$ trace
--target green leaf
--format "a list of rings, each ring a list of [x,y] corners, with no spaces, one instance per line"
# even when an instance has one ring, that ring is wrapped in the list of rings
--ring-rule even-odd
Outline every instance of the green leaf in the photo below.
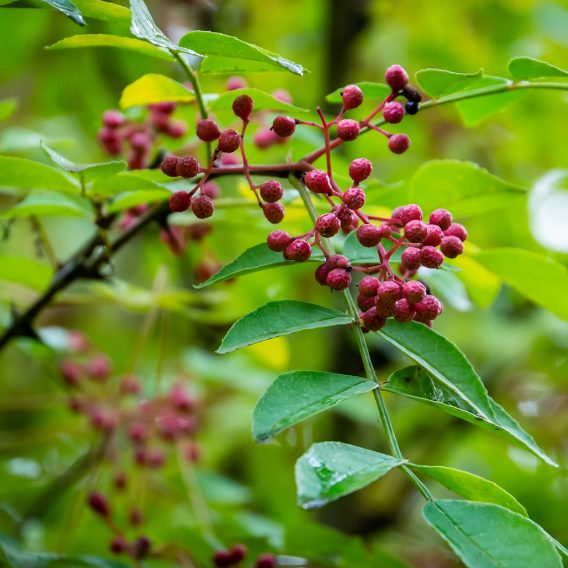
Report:
[[[90,18],[113,22],[125,22],[129,23],[131,18],[130,10],[114,3],[100,0],[73,0],[74,4],[78,7],[83,16]]]
[[[493,93],[486,96],[476,96],[456,103],[456,107],[465,125],[469,127],[476,126],[486,119],[503,109],[511,103],[526,94],[526,90],[517,89],[498,93]],[[498,85],[506,85],[510,82],[505,78],[490,76],[483,76],[475,85],[476,89],[467,92],[471,94],[481,95],[489,88]]]
[[[120,101],[121,108],[128,108],[134,106],[151,104],[161,102],[191,102],[196,98],[185,86],[178,82],[163,75],[157,74],[146,74],[126,87],[123,91]]]
[[[491,174],[486,170],[471,162],[452,160],[432,160],[422,165],[410,179],[409,199],[424,208],[426,214],[439,207],[447,208],[457,217],[467,217],[484,213],[508,204],[525,196],[526,191]]]
[[[455,500],[438,500],[428,502],[423,509],[423,517],[443,538],[466,565],[471,568],[558,568],[562,568],[562,561],[552,542],[541,527],[529,519],[497,505]]]
[[[69,0],[41,0],[45,3],[51,6],[62,13],[70,18],[74,22],[81,26],[85,26],[86,24],[79,10],[75,4]]]
[[[93,213],[88,202],[82,202],[55,192],[34,192],[12,207],[0,213],[0,219],[6,219],[36,215],[41,216],[68,216],[77,217],[81,216],[92,217]]]
[[[244,316],[233,324],[225,336],[217,352],[226,353],[256,343],[280,336],[292,334],[298,331],[341,325],[346,325],[352,323],[352,318],[339,311],[317,305],[299,301],[273,301]]]
[[[422,90],[430,96],[434,98],[438,98],[442,96],[451,94],[468,89],[477,83],[482,76],[483,70],[471,73],[459,73],[445,70],[428,68],[416,72],[416,79]]]
[[[23,158],[7,156],[0,156],[0,186],[8,186],[26,189],[41,189],[75,193],[79,192],[79,186],[76,180],[71,179],[68,175],[53,167],[37,162]]]
[[[362,91],[366,100],[371,99],[378,99],[379,101],[386,98],[391,93],[391,89],[385,83],[367,82],[353,83],[358,86]],[[326,96],[325,98],[326,102],[342,104],[342,99],[341,94],[344,88],[345,87],[341,87]]]
[[[523,516],[527,517],[528,515],[524,507],[508,492],[494,482],[468,472],[453,468],[440,466],[429,466],[412,464],[411,468],[438,482],[448,489],[454,492],[468,500],[477,501],[499,505]]]
[[[45,289],[49,283],[53,274],[52,269],[46,264],[38,260],[30,258],[5,255],[0,255],[0,280],[11,282],[27,287],[34,290],[41,291]]]
[[[106,177],[97,179],[88,191],[88,195],[103,197],[113,196],[128,192],[151,191],[160,191],[165,189],[161,184],[144,176],[141,170],[136,170],[129,172],[122,172]]]
[[[254,111],[263,110],[282,111],[292,116],[309,114],[310,111],[282,101],[276,98],[271,94],[256,88],[246,88],[228,91],[210,100],[207,105],[208,109],[212,111],[226,110],[230,110],[235,97],[245,94],[250,96],[254,101]]]
[[[9,97],[11,98],[0,99],[0,121],[4,121],[11,117],[16,110],[18,103],[18,99],[15,97]]]
[[[131,192],[127,192],[117,195],[107,207],[107,213],[114,213],[143,204],[148,204],[162,201],[168,198],[170,194],[166,189],[152,189],[148,190],[139,190]]]
[[[347,399],[372,390],[378,386],[375,382],[359,377],[328,372],[312,371],[295,371],[280,375],[256,404],[253,414],[253,436],[256,441],[265,441],[287,428],[309,417],[329,409]]]
[[[440,334],[421,323],[411,322],[401,325],[390,318],[386,324],[379,332],[386,341],[407,355],[431,374],[457,397],[472,406],[479,415],[487,419],[494,418],[494,411],[491,405],[487,390],[471,364],[457,346]]]
[[[195,288],[202,288],[233,278],[255,272],[287,265],[297,265],[297,262],[284,260],[282,253],[271,251],[265,243],[261,243],[248,249],[235,259],[224,266],[215,274],[206,281],[195,286]],[[323,262],[324,257],[321,251],[314,250],[310,260]]]
[[[146,5],[143,0],[130,0],[131,16],[131,25],[130,29],[133,35],[140,39],[145,40],[154,45],[160,47],[194,55],[201,55],[193,50],[177,46],[160,30],[154,21]]]
[[[528,57],[514,57],[508,63],[508,70],[512,77],[517,81],[535,79],[545,77],[568,77],[568,71],[567,71],[549,63]]]
[[[100,47],[107,47],[123,49],[144,55],[171,61],[173,57],[168,51],[163,48],[155,46],[147,42],[138,39],[106,34],[84,34],[67,37],[47,47],[49,50]]]
[[[474,255],[474,259],[501,278],[510,286],[540,306],[548,310],[568,322],[568,302],[565,297],[568,289],[568,271],[565,266],[552,259],[537,253],[521,249],[507,248],[501,248],[482,251]]]
[[[188,48],[206,56],[218,56],[228,59],[232,59],[256,62],[272,67],[272,71],[281,71],[284,69],[300,76],[304,74],[304,70],[302,66],[250,43],[245,42],[235,37],[216,32],[199,30],[187,33],[180,40],[180,46]]]
[[[351,445],[338,442],[315,443],[296,463],[295,470],[298,503],[305,508],[319,507],[352,493],[366,486],[383,476],[394,468],[406,462],[397,458]]]
[[[381,388],[385,391],[404,396],[428,404],[475,425],[494,431],[508,439],[521,444],[551,466],[558,467],[556,463],[547,456],[530,435],[525,432],[519,424],[498,404],[490,398],[490,402],[495,418],[485,418],[480,416],[472,406],[456,396],[451,390],[434,380],[434,378],[418,366],[411,366],[396,371]]]

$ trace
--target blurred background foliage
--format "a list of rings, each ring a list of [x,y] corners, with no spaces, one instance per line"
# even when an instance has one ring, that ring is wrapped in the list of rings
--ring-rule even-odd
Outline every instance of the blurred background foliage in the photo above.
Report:
[[[159,239],[159,228],[151,227],[117,256],[113,272],[121,285],[82,282],[71,287],[39,320],[43,328],[81,329],[99,350],[108,354],[118,375],[132,369],[142,377],[148,396],[182,378],[203,401],[199,482],[222,542],[246,541],[252,548],[308,557],[334,557],[331,565],[447,567],[459,565],[419,516],[421,501],[402,474],[395,472],[366,489],[313,513],[295,506],[293,463],[313,441],[337,439],[380,451],[387,450],[369,394],[281,435],[267,445],[254,445],[250,432],[251,411],[256,399],[280,371],[305,368],[360,374],[363,368],[347,331],[336,329],[280,338],[223,358],[212,354],[231,321],[270,299],[301,299],[339,307],[342,299],[316,286],[309,266],[274,269],[198,292],[193,290],[196,266],[202,262],[226,262],[265,238],[270,226],[251,207],[224,208],[212,221],[214,231],[180,257],[173,256]],[[288,89],[298,107],[313,108],[331,91],[351,81],[381,81],[385,67],[398,62],[411,72],[430,67],[470,73],[482,67],[488,75],[504,75],[508,58],[523,54],[566,66],[568,42],[568,10],[565,3],[530,0],[431,2],[260,0],[148,1],[157,23],[175,40],[191,29],[212,29],[240,37],[301,63],[311,71],[306,77],[269,73],[247,76],[250,85],[267,90]],[[95,480],[104,488],[111,484],[105,464],[55,492],[35,522],[22,522],[26,513],[57,477],[95,443],[95,435],[83,420],[68,412],[53,352],[26,340],[19,340],[0,353],[0,530],[19,538],[28,549],[107,555],[108,531],[82,504]],[[123,88],[147,72],[181,75],[169,63],[111,49],[44,51],[45,46],[83,31],[59,13],[17,2],[0,10],[0,98],[17,97],[17,111],[0,128],[0,152],[46,161],[33,132],[48,140],[59,152],[81,163],[106,159],[95,140],[103,110],[116,107]],[[568,414],[568,326],[508,288],[493,287],[482,310],[462,288],[445,293],[446,313],[435,325],[469,356],[493,395],[560,464],[566,466]],[[406,119],[400,127],[412,137],[412,150],[402,156],[392,155],[378,137],[366,136],[344,147],[335,163],[345,170],[349,160],[363,155],[373,161],[375,178],[387,184],[409,179],[425,160],[448,158],[473,161],[513,184],[530,190],[545,174],[568,164],[566,96],[562,92],[527,92],[501,112],[471,129],[464,126],[452,104]],[[531,517],[562,542],[568,544],[568,485],[564,467],[556,472],[504,439],[412,402],[388,397],[402,449],[414,462],[459,467],[495,480],[524,504]],[[157,543],[175,540],[209,555],[191,499],[186,499],[175,459],[170,456],[165,469],[149,483],[142,502],[150,511],[145,529]],[[531,231],[528,199],[524,196],[488,213],[463,217],[473,243],[482,248],[510,246],[545,252]],[[65,259],[89,237],[93,225],[81,219],[47,217],[44,226],[60,259]],[[0,253],[35,256],[35,239],[27,221],[14,223],[0,246]],[[377,337],[370,339],[378,375],[385,378],[404,361]],[[23,308],[36,293],[15,285],[1,283],[2,322],[8,321],[12,304]],[[267,151],[250,150],[252,163],[284,161],[290,146],[276,146]],[[88,20],[87,33],[128,33],[128,23]],[[296,233],[309,224],[301,207],[291,207],[285,229]],[[245,190],[237,178],[222,181],[223,196],[243,196]],[[222,91],[226,77],[205,77],[205,92]],[[312,145],[309,138],[291,144],[295,158]],[[404,184],[390,189],[388,206],[404,193]],[[194,114],[179,110],[193,130]],[[335,528],[355,537],[348,541],[330,530]],[[171,300],[163,293],[174,290],[184,292]],[[566,265],[567,255],[557,251],[553,256]],[[155,379],[161,365],[161,383]]]

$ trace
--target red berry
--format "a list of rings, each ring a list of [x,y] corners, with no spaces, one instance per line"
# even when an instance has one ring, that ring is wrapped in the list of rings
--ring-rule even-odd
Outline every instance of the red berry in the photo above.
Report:
[[[318,193],[331,193],[332,189],[328,175],[323,171],[318,169],[314,169],[306,173],[304,180],[305,185],[313,192]]]
[[[417,248],[413,247],[406,247],[402,253],[401,258],[402,263],[408,270],[413,271],[418,269],[421,265],[421,250]]]
[[[278,137],[276,133],[269,129],[264,127],[258,129],[255,133],[253,140],[256,146],[261,149],[266,149],[270,147],[278,141]]]
[[[398,218],[404,226],[411,221],[421,221],[423,217],[421,208],[415,204],[409,204],[398,209],[393,215],[396,213]]]
[[[383,236],[384,231],[379,227],[368,223],[363,223],[357,230],[357,237],[361,245],[365,247],[373,247],[378,245],[380,241]]]
[[[444,231],[444,236],[455,236],[463,242],[467,239],[468,235],[467,231],[463,225],[456,223],[452,223],[449,228]]]
[[[165,133],[170,137],[175,139],[180,138],[185,135],[187,131],[187,127],[185,123],[181,121],[176,121],[168,123]]]
[[[376,312],[380,317],[386,318],[390,317],[394,315],[394,308],[395,300],[384,298],[378,297],[375,304]]]
[[[402,288],[402,296],[412,304],[420,302],[425,296],[427,292],[426,287],[420,282],[416,280],[412,280],[405,283]]]
[[[236,544],[231,547],[230,551],[231,558],[234,563],[238,563],[242,561],[246,556],[248,551],[246,546],[242,544]]]
[[[148,106],[149,110],[156,113],[168,114],[172,114],[176,107],[176,102],[161,102],[159,103],[155,103]]]
[[[195,409],[196,405],[196,401],[194,397],[185,389],[183,385],[179,384],[175,384],[171,389],[168,396],[170,403],[178,410],[187,412]]]
[[[395,124],[399,123],[403,120],[405,113],[404,107],[399,101],[393,101],[385,104],[383,113],[383,117],[387,123]]]
[[[327,286],[334,290],[343,290],[349,287],[351,283],[351,274],[347,270],[340,268],[333,268],[327,276],[326,281]]]
[[[128,435],[131,441],[136,444],[140,443],[146,440],[148,436],[148,428],[144,423],[140,422],[135,422],[130,425],[128,431]]]
[[[219,185],[212,181],[207,181],[209,182],[204,183],[201,189],[201,194],[209,197],[212,199],[216,199],[220,196],[221,192]]]
[[[110,513],[110,506],[108,501],[106,497],[102,494],[98,492],[91,492],[88,497],[88,503],[91,509],[98,514],[103,517],[109,517]]]
[[[408,83],[409,78],[407,73],[404,68],[399,65],[392,65],[386,70],[385,77],[385,81],[390,88],[391,88],[393,92],[398,92],[405,88]]]
[[[103,115],[103,125],[108,128],[113,129],[117,128],[125,124],[126,121],[124,115],[118,111],[114,110],[107,110]]]
[[[120,385],[120,392],[123,394],[138,394],[141,392],[142,388],[139,378],[134,375],[127,375],[122,378]]]
[[[196,217],[202,219],[207,218],[212,216],[214,212],[214,204],[212,199],[205,195],[201,195],[191,201],[191,207],[193,212]]]
[[[354,140],[358,137],[360,129],[358,122],[354,120],[350,119],[343,119],[338,123],[337,128],[337,135],[341,140],[346,141],[350,141]]]
[[[395,134],[390,137],[388,142],[388,146],[391,152],[398,154],[402,154],[407,151],[410,146],[410,138],[405,134]]]
[[[269,249],[276,252],[282,252],[293,240],[291,236],[285,231],[278,230],[270,233],[267,238],[267,244]]]
[[[416,315],[426,320],[432,320],[436,318],[441,314],[443,307],[440,301],[434,296],[430,295],[426,295],[421,301],[414,305],[416,311]]]
[[[215,553],[212,560],[215,567],[217,568],[221,568],[230,566],[234,564],[230,551],[221,550],[216,552]]]
[[[146,457],[147,461],[147,465],[152,469],[157,469],[161,468],[164,464],[166,460],[165,453],[161,449],[153,448],[147,452],[147,456]]]
[[[346,190],[342,196],[342,200],[349,209],[355,210],[359,209],[364,205],[365,201],[365,192],[360,188],[355,186]]]
[[[344,233],[349,233],[357,229],[359,223],[359,219],[355,213],[347,209],[347,214],[343,216],[340,220],[341,220],[341,228]]]
[[[328,275],[332,269],[329,264],[326,262],[317,267],[315,274],[315,278],[318,283],[323,286],[327,284],[326,280]]]
[[[70,386],[76,386],[80,381],[80,379],[83,373],[83,370],[80,364],[70,359],[66,359],[61,362],[59,366],[59,370],[62,376],[66,383]]]
[[[319,217],[316,222],[315,226],[315,230],[323,236],[326,237],[332,237],[338,233],[341,227],[341,223],[335,214],[331,213],[327,213]]]
[[[282,198],[283,194],[283,190],[281,185],[278,181],[274,180],[270,180],[260,185],[260,194],[263,200],[269,203],[274,203],[278,201]]]
[[[406,239],[410,242],[415,243],[419,243],[423,241],[427,237],[428,231],[427,226],[419,220],[414,220],[407,223],[404,228],[404,235]]]
[[[144,519],[143,512],[139,509],[134,509],[130,511],[129,516],[129,521],[131,525],[136,526],[137,526],[143,523]]]
[[[232,76],[227,79],[225,86],[227,91],[235,90],[240,89],[246,88],[248,85],[247,81],[243,78],[239,76]]]
[[[423,245],[427,245],[435,247],[439,245],[444,235],[441,228],[437,225],[431,224],[426,225],[427,229],[427,234],[426,238],[422,241]]]
[[[99,380],[104,379],[108,377],[111,371],[111,363],[108,357],[104,355],[95,355],[89,359],[86,365],[86,371],[89,377],[93,379]]]
[[[150,551],[151,546],[151,542],[149,538],[145,536],[139,536],[134,543],[134,554],[137,559],[140,559],[146,557]]]
[[[176,155],[169,155],[164,158],[161,164],[161,171],[166,175],[170,177],[178,177],[177,170],[177,166],[179,159]]]
[[[115,554],[120,554],[126,551],[128,547],[128,543],[124,537],[119,535],[114,537],[109,546],[110,551]]]
[[[376,307],[373,307],[368,310],[362,314],[361,318],[365,328],[371,331],[376,331],[380,329],[384,326],[386,322],[386,318],[378,314]]]
[[[276,117],[273,122],[272,126],[272,130],[279,136],[285,138],[291,136],[294,132],[296,127],[296,123],[294,119],[288,116],[281,115]]]
[[[407,322],[412,320],[416,312],[414,308],[407,299],[403,298],[396,301],[394,305],[393,314],[396,321],[401,322]]]
[[[453,220],[452,215],[450,212],[442,208],[440,208],[433,211],[430,216],[429,221],[431,224],[439,226],[443,231],[449,228]]]
[[[357,298],[357,305],[362,311],[366,311],[370,309],[375,307],[376,299],[374,296],[366,296],[359,294]]]
[[[191,203],[191,197],[188,191],[177,191],[170,196],[169,203],[170,210],[173,212],[181,212],[186,211],[190,207]]]
[[[441,242],[440,247],[441,252],[448,258],[455,258],[463,253],[464,247],[463,243],[458,237],[454,236],[444,236]]]
[[[300,262],[306,261],[310,258],[312,250],[311,245],[306,241],[302,239],[297,239],[290,243],[283,252],[283,254],[285,259]]]
[[[346,257],[342,255],[335,254],[329,257],[326,261],[332,269],[335,268],[342,268],[348,270],[352,268],[350,261]]]
[[[374,297],[377,293],[379,285],[379,280],[373,276],[368,275],[363,278],[360,282],[358,286],[359,293],[363,296],[370,297]]]
[[[218,147],[221,152],[229,153],[233,153],[240,147],[241,139],[240,135],[236,131],[232,129],[228,129],[221,132],[218,142]]]
[[[217,124],[214,120],[210,119],[202,119],[197,122],[196,129],[196,134],[199,139],[205,142],[212,142],[217,139],[220,135],[220,131]]]
[[[182,158],[178,159],[176,171],[177,171],[177,175],[187,179],[195,177],[199,172],[199,162],[194,158],[190,156],[187,156]]]
[[[279,203],[267,203],[262,206],[264,216],[269,222],[273,224],[277,224],[281,222],[285,215],[285,209],[283,205]]]
[[[261,554],[257,559],[254,568],[277,568],[277,563],[276,559],[273,555],[269,554]]]
[[[253,110],[254,105],[254,101],[249,95],[244,94],[235,98],[232,104],[232,109],[235,115],[240,118],[244,121],[248,121]]]
[[[148,134],[144,132],[135,132],[130,139],[130,144],[132,149],[138,154],[142,154],[148,151],[152,144],[152,140]]]
[[[343,90],[341,94],[343,103],[344,110],[350,110],[358,107],[362,104],[364,97],[362,90],[356,85],[347,85]]]
[[[439,250],[434,247],[430,246],[423,246],[420,252],[420,261],[422,265],[428,268],[435,269],[439,268],[442,264],[444,260],[444,256]]]
[[[367,179],[370,175],[372,171],[372,166],[371,162],[367,159],[363,158],[359,158],[352,161],[349,167],[349,175],[355,183],[359,183]]]
[[[378,293],[379,299],[387,303],[395,304],[393,303],[401,297],[401,288],[400,284],[392,280],[387,280],[379,285],[377,293]]]

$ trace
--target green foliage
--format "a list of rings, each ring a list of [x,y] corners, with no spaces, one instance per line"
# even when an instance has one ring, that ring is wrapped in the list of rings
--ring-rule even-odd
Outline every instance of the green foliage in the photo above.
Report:
[[[147,74],[129,85],[124,89],[120,101],[120,106],[124,109],[135,106],[147,105],[164,101],[179,102],[191,102],[196,98],[188,89],[178,82],[168,77],[157,74]]]
[[[74,22],[82,26],[86,25],[81,13],[75,4],[69,0],[40,0],[47,4],[66,15]]]
[[[567,71],[549,63],[528,57],[515,57],[510,60],[508,64],[508,69],[513,78],[518,81],[524,80],[528,80],[546,77],[568,77],[568,71]]]
[[[459,73],[437,69],[424,69],[416,72],[416,79],[422,89],[431,97],[436,98],[465,90],[476,84],[483,74],[482,70],[472,73]]]

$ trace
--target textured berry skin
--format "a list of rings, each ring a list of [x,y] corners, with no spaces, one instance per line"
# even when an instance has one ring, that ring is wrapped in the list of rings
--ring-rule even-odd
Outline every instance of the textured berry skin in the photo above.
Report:
[[[336,254],[329,257],[326,262],[332,268],[342,268],[349,271],[352,267],[350,262],[345,256]]]
[[[360,226],[357,230],[357,237],[361,245],[365,247],[373,247],[379,244],[380,241],[383,236],[383,231],[379,227],[366,223]]]
[[[384,108],[383,115],[384,119],[387,123],[396,124],[400,123],[403,119],[405,114],[405,108],[400,102],[396,101],[391,101],[393,102],[386,103]]]
[[[317,220],[315,226],[315,230],[324,237],[331,237],[337,234],[341,228],[341,223],[337,216],[332,213],[328,213],[320,216]]]
[[[254,101],[249,95],[244,94],[235,98],[232,104],[232,109],[235,115],[240,118],[244,121],[248,121],[253,110],[254,105]]]
[[[427,229],[427,236],[423,241],[423,245],[433,246],[435,247],[439,245],[444,235],[442,229],[437,225],[429,224],[426,225]]]
[[[404,228],[404,235],[407,240],[412,243],[422,243],[427,236],[428,232],[427,226],[419,220],[412,220],[407,223]]]
[[[305,185],[314,193],[331,193],[331,186],[329,178],[327,174],[323,171],[318,169],[314,169],[306,173],[304,180]]]
[[[419,102],[409,101],[405,104],[405,108],[406,114],[411,115],[415,115],[418,113],[419,109]]]
[[[388,280],[380,284],[378,288],[378,295],[380,300],[394,304],[393,303],[401,297],[401,288],[400,284],[392,280]]]
[[[360,129],[358,122],[354,120],[350,119],[343,119],[338,123],[337,128],[337,135],[341,140],[346,141],[350,141],[354,140],[358,137]]]
[[[402,253],[401,258],[403,264],[408,270],[413,271],[418,269],[421,265],[421,250],[417,248],[413,247],[406,247]]]
[[[340,220],[341,220],[341,225],[342,231],[348,234],[353,231],[356,230],[359,224],[359,220],[355,213],[346,208],[347,214],[343,216]]]
[[[408,101],[418,103],[422,100],[422,97],[418,90],[413,87],[412,88],[409,84],[403,89],[402,93],[403,95]]]
[[[196,217],[202,219],[207,218],[212,216],[214,211],[214,204],[212,200],[208,196],[204,195],[200,195],[200,196],[192,200],[191,207],[193,212]]]
[[[451,213],[445,209],[440,208],[433,211],[430,216],[429,220],[430,224],[436,225],[444,231],[448,229],[452,223],[453,219]]]
[[[393,65],[386,69],[385,76],[385,81],[390,88],[391,88],[393,92],[398,92],[404,89],[408,83],[409,78],[407,73],[404,68],[399,65]]]
[[[359,294],[368,297],[372,297],[376,295],[378,290],[379,284],[378,279],[372,276],[368,275],[363,278],[360,282],[358,286]]]
[[[455,236],[463,242],[467,239],[468,235],[467,231],[463,225],[456,223],[452,223],[449,228],[444,231],[444,236]]]
[[[363,158],[359,158],[352,161],[349,167],[349,175],[353,181],[357,184],[367,179],[371,174],[372,170],[372,166],[371,162],[367,159]]]
[[[111,364],[109,359],[104,355],[95,355],[89,359],[86,365],[86,372],[88,376],[92,379],[97,380],[101,380],[106,379],[109,375],[111,371]]]
[[[395,134],[390,137],[388,142],[388,146],[390,151],[396,154],[402,154],[406,152],[410,146],[410,138],[405,134]]]
[[[108,501],[105,496],[98,492],[91,492],[88,497],[88,503],[91,509],[98,514],[103,517],[109,517],[110,513],[110,506]]]
[[[118,111],[114,110],[107,110],[103,115],[103,125],[108,128],[113,129],[118,128],[125,124],[125,118],[123,114]]]
[[[177,175],[187,179],[195,177],[199,171],[199,163],[195,158],[188,156],[178,159],[176,171]]]
[[[432,320],[436,318],[441,314],[443,307],[440,301],[434,296],[430,295],[426,295],[421,301],[414,305],[415,310],[417,315],[421,318],[428,320]]]
[[[421,208],[415,204],[410,204],[400,208],[397,212],[398,218],[404,226],[413,221],[421,221],[423,217]]]
[[[360,293],[357,297],[357,305],[362,311],[366,311],[370,309],[375,307],[376,299],[374,296],[365,296]]]
[[[177,177],[177,164],[179,159],[177,156],[171,155],[166,157],[162,160],[162,164],[160,167],[163,173],[170,177]]]
[[[333,268],[329,273],[326,278],[326,282],[327,286],[334,290],[343,290],[349,287],[351,283],[351,274],[347,270],[340,268]]]
[[[376,331],[380,329],[384,326],[386,322],[386,318],[378,314],[375,306],[366,311],[362,314],[361,319],[365,328],[370,331]]]
[[[406,298],[401,298],[395,302],[393,310],[393,314],[396,321],[401,322],[407,322],[412,320],[416,312],[414,308]]]
[[[342,199],[345,204],[349,209],[354,210],[360,209],[364,205],[365,201],[365,193],[361,188],[357,187],[352,187],[348,189],[343,193]]]
[[[355,85],[347,85],[343,90],[341,96],[342,96],[343,106],[345,110],[350,110],[358,107],[362,104],[364,96],[363,93],[359,87]]]
[[[186,211],[190,207],[191,203],[191,197],[189,192],[183,191],[177,191],[170,196],[169,203],[170,211],[175,212],[181,212]]]
[[[241,139],[239,135],[234,129],[228,129],[221,132],[218,142],[218,147],[221,152],[232,153],[236,151],[240,146]]]
[[[424,246],[420,252],[420,261],[422,265],[428,268],[435,269],[439,268],[442,264],[444,260],[444,256],[439,250],[434,247],[430,246]]]
[[[454,236],[444,236],[441,242],[440,247],[441,252],[448,258],[455,258],[463,253],[464,247],[463,243],[458,237]]]
[[[405,283],[402,288],[402,295],[409,303],[414,304],[419,302],[426,296],[427,292],[426,287],[420,282],[416,280],[412,280]]]
[[[219,138],[220,134],[220,131],[217,124],[214,120],[210,119],[202,119],[197,122],[196,129],[196,134],[199,139],[205,142],[212,142]]]
[[[284,231],[278,230],[270,233],[267,238],[267,244],[270,250],[277,252],[282,252],[293,240],[290,234]]]
[[[294,119],[288,116],[280,115],[275,118],[272,125],[272,130],[279,136],[285,138],[291,136],[294,132],[296,127],[296,123]]]
[[[315,274],[315,278],[318,283],[323,286],[327,285],[326,280],[328,275],[332,269],[328,263],[323,263],[316,268]]]
[[[267,203],[262,206],[264,216],[269,222],[273,224],[277,224],[281,222],[285,215],[285,210],[283,206],[279,203]]]
[[[280,200],[283,196],[283,190],[281,185],[278,181],[274,180],[270,180],[260,185],[260,194],[263,200],[269,203],[274,203]]]
[[[285,259],[299,262],[303,262],[308,260],[311,255],[312,249],[309,243],[302,239],[296,239],[286,247],[283,253]]]

